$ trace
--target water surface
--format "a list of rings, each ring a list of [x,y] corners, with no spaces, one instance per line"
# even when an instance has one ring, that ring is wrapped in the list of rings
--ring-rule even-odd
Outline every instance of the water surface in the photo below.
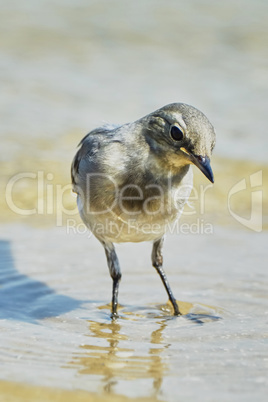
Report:
[[[267,158],[267,2],[244,0],[216,3],[209,0],[127,2],[121,0],[101,1],[29,0],[25,3],[14,1],[1,4],[0,44],[1,82],[1,129],[0,224],[0,314],[1,326],[0,349],[0,392],[3,400],[73,400],[220,401],[266,401],[268,388],[267,318],[267,229],[268,225]],[[164,267],[184,316],[174,318],[161,282],[150,263],[151,243],[117,246],[123,277],[120,287],[120,318],[113,323],[110,318],[111,283],[102,247],[82,226],[70,188],[70,164],[77,144],[85,133],[104,122],[121,123],[134,120],[164,105],[176,101],[192,104],[206,113],[216,128],[217,144],[212,161],[215,178],[214,187],[195,169],[195,192],[181,222],[187,226],[177,228],[167,237],[164,252]]]
[[[267,392],[267,274],[265,258],[266,235],[256,234],[254,238],[248,233],[215,227],[214,235],[168,236],[165,249],[165,267],[174,292],[178,299],[183,316],[174,318],[171,313],[171,307],[166,302],[166,295],[159,278],[150,264],[150,243],[119,246],[118,250],[123,272],[123,278],[120,288],[120,317],[116,322],[110,319],[111,280],[108,274],[103,250],[97,241],[84,235],[67,233],[64,229],[35,229],[23,226],[5,225],[2,230],[1,253],[1,360],[4,368],[1,379],[70,390],[74,389],[87,391],[100,395],[123,395],[129,397],[152,397],[162,400],[175,400],[182,398],[196,399],[196,387],[209,393],[209,400],[225,400],[231,396],[235,400],[250,400],[257,395],[261,401]]]

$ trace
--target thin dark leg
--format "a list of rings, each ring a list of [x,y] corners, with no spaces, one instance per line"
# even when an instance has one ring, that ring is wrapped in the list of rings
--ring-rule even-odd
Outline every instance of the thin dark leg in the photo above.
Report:
[[[113,319],[118,317],[117,310],[118,302],[118,298],[119,284],[121,277],[121,273],[118,259],[115,250],[114,245],[111,243],[106,243],[102,242],[105,249],[106,256],[110,274],[113,280],[112,301],[112,312],[111,316]]]
[[[181,315],[175,297],[174,297],[172,292],[166,275],[162,267],[163,263],[162,250],[163,242],[164,238],[162,236],[162,238],[154,242],[153,246],[152,255],[152,263],[154,267],[157,271],[164,285],[168,295],[170,302],[171,302],[174,309],[174,315],[179,316],[177,315]]]
[[[119,281],[120,283],[121,274],[119,278],[117,278],[113,279],[113,283],[112,300],[112,317],[114,318],[118,317],[117,311],[118,301]]]

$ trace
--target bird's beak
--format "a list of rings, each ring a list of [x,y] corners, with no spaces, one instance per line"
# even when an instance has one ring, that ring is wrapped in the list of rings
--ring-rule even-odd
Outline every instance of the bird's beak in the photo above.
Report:
[[[205,157],[197,155],[194,155],[189,152],[184,148],[181,147],[180,150],[186,154],[188,156],[192,163],[196,165],[209,180],[213,183],[214,183],[214,178],[210,163],[210,159],[206,156]]]
[[[201,156],[197,156],[193,155],[192,160],[192,161],[202,172],[213,184],[214,182],[214,178],[212,169],[210,164],[210,160],[206,155],[205,157]]]

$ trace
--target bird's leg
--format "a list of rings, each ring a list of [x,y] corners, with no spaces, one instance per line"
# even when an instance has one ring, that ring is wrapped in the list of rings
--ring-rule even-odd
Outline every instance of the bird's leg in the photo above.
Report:
[[[164,285],[169,297],[169,299],[173,306],[174,310],[174,315],[179,316],[177,315],[181,315],[175,298],[174,297],[167,279],[167,277],[162,267],[163,264],[162,249],[164,238],[163,236],[161,239],[157,240],[153,243],[152,256],[152,264],[157,271]]]
[[[105,250],[108,265],[111,277],[113,280],[112,301],[112,312],[111,316],[113,319],[118,317],[117,311],[118,301],[118,297],[119,283],[121,278],[121,274],[119,262],[117,257],[113,243],[107,242],[102,242],[103,245]]]

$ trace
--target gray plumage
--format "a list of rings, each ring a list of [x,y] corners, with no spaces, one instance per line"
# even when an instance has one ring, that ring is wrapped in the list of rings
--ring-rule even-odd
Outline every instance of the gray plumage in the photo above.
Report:
[[[107,125],[91,131],[80,143],[72,165],[72,177],[73,189],[77,194],[77,201],[79,212],[83,221],[104,246],[113,283],[112,316],[117,317],[117,308],[118,288],[121,275],[118,259],[116,255],[113,243],[128,242],[153,241],[152,262],[163,282],[174,308],[174,314],[180,314],[175,298],[174,298],[162,267],[162,245],[167,226],[178,219],[192,190],[192,170],[190,165],[195,164],[213,183],[213,176],[210,164],[210,157],[215,144],[215,133],[213,127],[205,115],[192,106],[181,103],[172,103],[134,122],[118,126]]]

